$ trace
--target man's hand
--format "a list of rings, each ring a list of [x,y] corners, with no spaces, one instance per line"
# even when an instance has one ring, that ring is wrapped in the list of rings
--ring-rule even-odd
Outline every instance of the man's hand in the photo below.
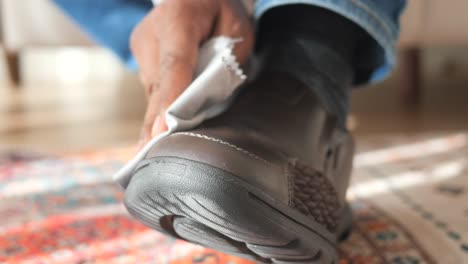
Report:
[[[236,45],[234,52],[238,60],[242,64],[247,60],[252,50],[254,39],[251,21],[243,5],[241,0],[166,0],[156,8],[155,7],[135,29],[130,40],[131,49],[139,65],[141,78],[146,90],[148,101],[140,142],[140,147],[152,138],[167,129],[164,114],[169,106],[184,90],[192,81],[198,55],[198,50],[201,43],[211,37],[220,35],[244,39]]]

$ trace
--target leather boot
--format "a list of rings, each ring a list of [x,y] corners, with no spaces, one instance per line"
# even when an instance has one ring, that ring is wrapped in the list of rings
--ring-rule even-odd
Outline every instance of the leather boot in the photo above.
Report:
[[[140,164],[125,192],[125,204],[129,212],[138,220],[152,228],[172,236],[235,255],[268,263],[338,263],[337,244],[351,229],[350,211],[346,204],[345,195],[348,186],[354,150],[353,140],[337,117],[316,94],[317,88],[343,91],[351,85],[354,75],[351,63],[327,43],[297,34],[265,45],[260,52],[260,70],[255,79],[245,85],[233,104],[224,114],[205,122],[194,130],[172,134],[160,141]]]

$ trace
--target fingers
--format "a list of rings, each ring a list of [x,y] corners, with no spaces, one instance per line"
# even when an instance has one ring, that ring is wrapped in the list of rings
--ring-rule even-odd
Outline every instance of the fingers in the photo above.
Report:
[[[253,46],[253,29],[245,9],[239,0],[201,0],[197,1],[189,0],[172,0],[163,2],[159,6],[151,11],[135,29],[131,37],[130,44],[132,52],[139,64],[140,76],[145,87],[148,103],[141,135],[140,145],[143,145],[151,139],[167,129],[165,118],[165,113],[169,107],[192,82],[198,55],[198,48],[202,42],[212,36],[221,35],[244,39],[235,48],[234,52],[241,64],[247,61]]]
[[[153,124],[151,136],[156,136],[167,129],[164,112],[165,113],[168,108],[190,84],[192,82],[198,55],[198,50],[199,40],[189,32],[184,32],[181,30],[181,34],[175,35],[160,45],[160,60],[159,64],[160,70],[159,74],[160,94],[160,106],[161,115],[158,121]]]
[[[237,61],[242,65],[246,62],[250,56],[253,49],[254,41],[254,33],[252,25],[252,21],[245,7],[242,3],[242,1],[236,0],[225,0],[221,6],[221,10],[215,30],[212,35],[219,35],[242,39],[243,40],[235,44],[233,52],[236,56]]]
[[[190,9],[186,9],[188,5],[177,6],[178,1],[172,1],[170,5],[162,5],[143,20],[132,35],[131,44],[132,50],[139,64],[141,78],[145,87],[148,103],[141,134],[140,145],[144,145],[152,138],[166,130],[165,112],[172,103],[188,86],[192,81],[202,35],[199,26],[194,24],[189,13]]]
[[[130,43],[131,51],[138,63],[140,78],[145,88],[146,98],[150,97],[152,91],[157,84],[159,69],[159,43],[156,36],[157,32],[153,20],[155,19],[155,15],[152,11],[148,16],[144,18],[142,22],[136,27],[131,36]]]
[[[148,100],[147,109],[144,120],[140,142],[141,147],[154,137],[167,130],[165,115],[168,108],[190,84],[192,80],[198,55],[198,46],[194,45],[187,45],[186,40],[175,38],[160,46],[160,55],[161,59],[159,63],[160,70],[159,75],[158,85],[153,85]]]
[[[151,140],[152,129],[155,121],[158,118],[160,110],[160,93],[161,95],[160,89],[155,88],[152,93],[148,99],[147,109],[145,115],[141,131],[140,140],[138,144],[138,149],[141,149],[147,142]]]

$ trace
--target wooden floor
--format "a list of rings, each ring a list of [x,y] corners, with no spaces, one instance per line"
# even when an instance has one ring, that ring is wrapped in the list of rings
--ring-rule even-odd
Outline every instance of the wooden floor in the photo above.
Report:
[[[144,112],[145,102],[137,82],[132,82],[137,84],[133,87],[113,87],[108,84],[94,84],[63,87],[58,86],[26,87],[8,92],[2,91],[0,98],[0,144],[1,148],[51,149],[60,149],[69,150],[130,144],[135,142],[138,137],[141,118]]]
[[[55,150],[81,150],[132,145],[137,141],[145,106],[144,94],[135,74],[120,71],[117,78],[103,78],[96,80],[85,80],[63,83],[43,79],[36,81],[31,77],[20,87],[13,87],[4,81],[0,86],[0,149]],[[429,67],[424,76],[424,94],[422,102],[419,106],[405,104],[402,100],[400,86],[398,80],[398,70],[392,78],[374,87],[356,90],[353,96],[353,110],[352,125],[356,135],[360,137],[379,134],[454,131],[468,131],[468,73],[460,71],[445,73],[436,67]],[[25,68],[37,74],[36,68],[41,68],[38,64],[29,62]],[[49,72],[42,70],[44,74]]]

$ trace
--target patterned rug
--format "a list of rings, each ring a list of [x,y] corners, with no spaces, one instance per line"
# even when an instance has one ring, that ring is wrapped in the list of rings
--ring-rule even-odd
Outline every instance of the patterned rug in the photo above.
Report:
[[[131,150],[109,150],[76,154],[38,155],[18,153],[0,155],[0,263],[212,263],[237,264],[250,262],[187,243],[169,238],[155,232],[130,219],[122,205],[122,192],[109,178],[131,154]],[[354,231],[349,240],[340,246],[341,264],[370,263],[414,264],[425,263],[458,264],[468,263],[468,133],[439,136],[409,136],[369,139],[359,143],[359,149],[355,161],[355,170],[349,197],[354,213]]]

